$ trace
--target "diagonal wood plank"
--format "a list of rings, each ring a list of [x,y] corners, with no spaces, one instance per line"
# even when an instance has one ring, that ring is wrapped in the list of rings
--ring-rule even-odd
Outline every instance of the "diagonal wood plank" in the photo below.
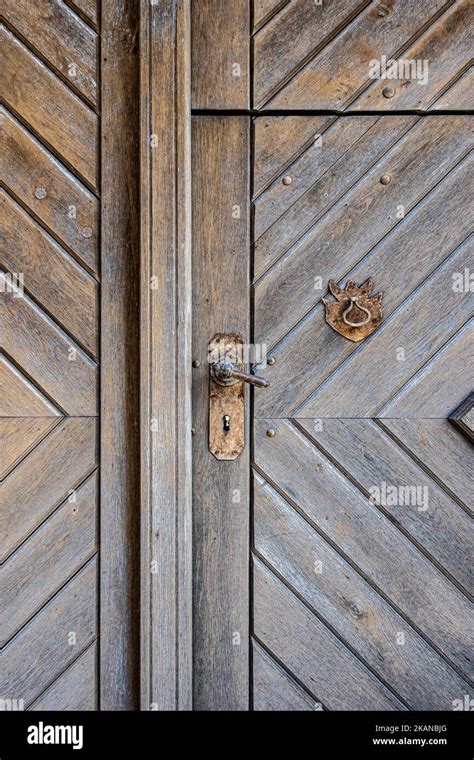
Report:
[[[92,475],[0,568],[0,607],[2,614],[0,621],[0,648],[32,617],[63,584],[79,570],[85,562],[97,552],[97,475]]]
[[[278,109],[345,109],[360,91],[371,82],[369,65],[371,60],[380,60],[382,55],[393,58],[408,47],[411,40],[421,33],[447,4],[445,0],[431,0],[421,3],[416,0],[392,0],[389,4],[381,5],[372,3],[330,43],[292,78],[282,90],[267,102],[267,107]]]
[[[382,678],[415,710],[451,710],[453,699],[467,690],[469,686],[374,590],[317,532],[266,483],[257,476],[255,480],[255,548],[265,560],[341,637]]]
[[[98,0],[65,0],[66,4],[78,12],[96,28],[99,20],[98,15]]]
[[[355,183],[361,179],[386,152],[415,122],[415,117],[404,116],[398,117],[393,116],[389,118],[364,117],[360,119],[353,117],[362,126],[367,125],[366,131],[346,150],[342,151],[326,172],[311,171],[309,187],[286,209],[282,209],[282,213],[255,243],[255,277],[261,276],[278,258],[292,247]],[[331,132],[339,132],[340,120],[321,137],[321,145],[317,150],[325,156],[325,161],[319,161],[324,165],[327,156],[327,152],[331,153]],[[285,187],[280,177],[280,194]],[[290,177],[294,176],[293,167],[289,167]],[[352,118],[346,121],[353,123]]]
[[[280,11],[254,38],[253,50],[254,60],[254,104],[256,108],[263,107],[276,91],[292,78],[295,74],[326,42],[330,38],[347,25],[358,12],[369,4],[370,0],[348,0],[343,3],[329,3],[324,6],[311,0],[293,0]]]
[[[399,205],[403,206],[405,214],[418,203],[435,184],[455,166],[472,145],[469,119],[465,116],[435,117],[436,121],[427,126],[424,120],[420,120],[373,168],[353,189],[333,206],[330,212],[297,243],[255,286],[255,342],[273,345],[319,301],[314,278],[318,275],[322,280],[337,279],[366,254],[401,221],[396,212]],[[384,174],[391,175],[391,183],[384,185],[379,181]]]
[[[376,289],[384,292],[383,308],[385,322],[394,311],[452,251],[462,243],[470,232],[469,198],[474,189],[474,175],[471,169],[471,162],[466,160],[454,170],[372,251],[368,259],[362,261],[348,274],[357,282],[363,282],[372,275]],[[357,346],[331,330],[325,322],[323,305],[319,303],[309,316],[272,351],[277,363],[265,368],[271,383],[264,393],[255,395],[255,411],[258,416],[293,416],[294,412],[343,360],[357,350]],[[312,371],[295,373],[295,367],[309,367]]]
[[[56,681],[27,708],[32,711],[92,711],[97,709],[97,663],[97,647],[95,641],[85,652],[78,657]]]
[[[384,419],[381,423],[384,428],[394,435],[396,440],[400,443],[435,477],[451,491],[458,499],[460,503],[465,503],[472,513],[474,509],[474,498],[472,490],[472,474],[465,464],[472,458],[472,446],[467,439],[446,420],[438,420]]]
[[[386,503],[382,507],[395,523],[400,526],[470,593],[474,593],[473,570],[469,557],[474,556],[474,537],[472,533],[472,522],[466,513],[440,488],[372,421],[349,419],[342,420],[328,419],[316,426],[314,420],[299,420],[299,425],[346,472],[357,482],[369,496],[371,487],[405,487],[416,488],[420,503]]]
[[[462,104],[465,109],[469,111],[474,111],[474,67],[471,67],[455,81],[452,85],[430,108],[431,111],[454,110]]]
[[[20,366],[57,405],[71,415],[95,415],[97,411],[97,366],[53,321],[48,318],[26,294],[20,296],[17,291],[6,295],[0,303],[0,316],[4,329],[2,340],[4,349],[16,364]],[[4,281],[4,275],[0,272],[0,282]]]
[[[91,272],[98,273],[98,223],[99,205],[97,199],[20,125],[4,108],[0,108],[0,176],[11,191]]]
[[[473,324],[472,319],[441,349],[426,363],[379,413],[379,417],[424,418],[447,418],[452,410],[466,398],[471,390],[474,373],[474,356],[472,352],[472,330]],[[463,373],[458,373],[453,370],[458,367],[464,367]]]
[[[253,662],[253,711],[272,711],[276,710],[287,711],[309,711],[317,709],[318,702],[310,697],[268,654],[257,642],[253,642],[252,658]]]
[[[28,0],[3,0],[3,14],[8,23],[40,54],[75,88],[95,105],[97,93],[97,34],[86,24],[61,0],[37,0],[33,3]]]
[[[359,351],[355,351],[326,381],[323,385],[298,411],[298,417],[359,417],[378,416],[378,409],[389,400],[440,347],[464,325],[472,314],[470,292],[454,292],[452,286],[452,273],[463,271],[467,266],[474,249],[474,236],[459,247],[455,253],[446,260],[406,302],[399,311],[391,316]],[[432,316],[432,304],[436,304],[436,322]],[[371,381],[367,383],[367,367],[370,367]]]
[[[69,495],[95,468],[97,463],[96,440],[96,420],[92,418],[68,418],[53,430],[13,471],[0,486],[0,562],[4,562],[7,556],[65,500]]]
[[[3,73],[0,95],[10,108],[15,112],[71,166],[94,188],[97,182],[96,147],[98,136],[98,116],[87,106],[55,75],[51,72],[16,38],[5,28],[0,31],[1,64]]]
[[[25,288],[70,334],[94,356],[97,354],[98,332],[98,283],[78,265],[19,205],[3,192],[0,196],[0,202],[6,246],[2,258],[2,265],[11,272],[21,272],[24,277]]]
[[[47,434],[58,422],[56,417],[35,417],[31,418],[25,417],[19,418],[1,417],[0,422],[0,483],[11,471]]]
[[[468,598],[438,570],[387,518],[371,501],[367,498],[325,457],[297,430],[288,421],[258,420],[255,424],[255,464],[270,482],[277,484],[279,489],[298,509],[352,564],[452,662],[463,672],[471,677],[473,673],[471,660],[472,638],[469,621],[472,613]],[[270,439],[265,433],[269,426],[276,430],[276,435]],[[452,624],[453,619],[458,622],[455,628]]]
[[[23,699],[27,705],[42,693],[96,637],[96,603],[97,563],[95,557],[51,600],[7,646],[0,654],[0,692],[7,698]]]
[[[269,21],[271,17],[277,13],[291,1],[289,0],[254,0],[253,5],[253,22],[254,30],[262,26]]]
[[[351,106],[351,110],[366,110],[421,109],[425,110],[445,92],[470,60],[474,42],[474,7],[471,0],[457,0],[438,20],[428,27],[427,31],[403,54],[403,58],[412,61],[427,62],[426,79],[422,83],[417,79],[401,78],[396,80],[383,78],[374,81]],[[467,110],[467,104],[456,96],[452,107]],[[383,89],[388,86],[394,89],[393,97],[388,99],[383,96]]]
[[[403,705],[367,670],[333,634],[278,581],[258,559],[254,559],[254,622],[255,634],[304,685],[331,710],[392,710],[403,709]],[[342,681],[344,689],[339,688]]]
[[[62,415],[49,401],[4,355],[0,353],[0,417],[57,417]]]

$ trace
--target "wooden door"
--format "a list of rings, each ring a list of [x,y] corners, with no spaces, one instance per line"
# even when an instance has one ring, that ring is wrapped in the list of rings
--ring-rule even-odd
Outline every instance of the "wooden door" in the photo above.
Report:
[[[137,33],[137,13],[126,3],[104,0],[101,15],[96,0],[43,0],[36,2],[5,0],[1,32],[2,104],[0,117],[2,205],[0,388],[0,696],[3,709],[58,710],[130,709],[137,704],[137,625],[131,613],[136,609],[138,502],[137,422],[138,327],[136,259],[137,231],[136,132],[138,123],[130,94],[135,91],[139,64],[132,43]]]
[[[193,117],[194,599],[194,704],[196,709],[315,710],[454,710],[469,692],[472,675],[472,506],[469,470],[472,454],[467,418],[472,381],[472,244],[469,208],[472,191],[472,117],[464,113],[469,106],[468,2],[265,2],[221,4],[200,0],[193,4]],[[214,334],[234,332],[251,345],[266,345],[268,361],[254,367],[271,385],[247,394],[245,451],[233,461],[219,461],[208,451],[208,343]],[[376,329],[357,343],[333,329],[325,319],[325,300],[349,310],[351,292],[371,278],[375,308],[382,303],[383,317]],[[397,60],[397,78],[369,73],[383,55]]]

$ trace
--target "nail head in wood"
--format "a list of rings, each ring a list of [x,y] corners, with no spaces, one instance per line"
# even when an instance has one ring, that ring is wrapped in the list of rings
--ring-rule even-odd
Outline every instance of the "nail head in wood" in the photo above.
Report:
[[[382,93],[385,98],[390,98],[394,97],[395,93],[395,92],[394,88],[388,86],[383,88]]]
[[[389,174],[385,174],[381,176],[380,180],[381,184],[386,185],[388,185],[391,181],[391,177]]]
[[[88,238],[92,237],[92,228],[88,226],[82,228],[81,233],[84,238]]]
[[[200,360],[195,359],[192,363],[193,368],[198,368],[202,365],[201,364]]]
[[[38,199],[43,199],[45,198],[47,194],[45,189],[41,187],[37,187],[35,191],[35,197]]]
[[[284,176],[282,180],[283,185],[287,186],[291,184],[292,183],[292,179],[291,176],[287,175],[288,176]]]
[[[276,434],[276,433],[275,429],[271,428],[269,429],[267,429],[266,433],[267,437],[271,438],[275,436]]]
[[[272,356],[273,357],[269,357],[267,361],[267,364],[271,366],[275,364],[276,362],[276,358]]]

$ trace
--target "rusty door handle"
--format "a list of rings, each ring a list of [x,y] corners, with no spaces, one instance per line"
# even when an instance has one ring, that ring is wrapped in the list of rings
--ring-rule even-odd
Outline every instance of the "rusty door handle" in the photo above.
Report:
[[[232,362],[220,361],[221,362],[216,362],[211,365],[211,375],[214,381],[220,385],[225,386],[233,385],[240,380],[257,387],[261,387],[265,388],[269,386],[269,381],[262,377],[240,371],[236,365]]]

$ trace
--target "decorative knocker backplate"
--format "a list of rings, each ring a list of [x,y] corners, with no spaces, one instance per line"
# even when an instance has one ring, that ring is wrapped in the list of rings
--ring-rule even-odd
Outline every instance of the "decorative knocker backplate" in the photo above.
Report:
[[[332,280],[329,281],[329,288],[336,301],[323,300],[325,307],[326,321],[333,329],[345,337],[355,342],[361,341],[373,332],[382,321],[382,310],[381,305],[383,294],[379,293],[370,298],[373,287],[372,279],[368,278],[359,288],[353,280],[348,280],[343,289]]]

